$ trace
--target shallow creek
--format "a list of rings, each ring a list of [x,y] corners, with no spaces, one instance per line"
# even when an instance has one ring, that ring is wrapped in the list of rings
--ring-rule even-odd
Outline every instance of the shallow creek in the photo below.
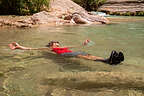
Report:
[[[27,28],[23,29],[19,28],[0,28],[0,96],[143,96],[144,94],[144,50],[144,17],[113,17],[109,18],[114,22],[108,25],[88,25],[66,26],[60,26],[52,27],[42,26],[34,28]],[[59,56],[51,52],[43,51],[32,51],[14,50],[10,50],[7,45],[7,44],[15,41],[19,43],[24,46],[33,47],[44,47],[51,40],[56,40],[61,42],[61,46],[71,46],[80,45],[85,39],[91,39],[94,43],[90,46],[80,48],[75,48],[71,50],[78,51],[83,51],[96,56],[101,56],[107,58],[110,54],[112,50],[123,51],[125,56],[125,61],[119,65],[114,66],[98,62],[76,58],[67,58]]]

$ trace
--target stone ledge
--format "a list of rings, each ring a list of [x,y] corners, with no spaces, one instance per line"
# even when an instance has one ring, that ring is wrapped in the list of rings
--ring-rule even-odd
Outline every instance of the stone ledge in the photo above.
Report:
[[[113,0],[108,0],[105,4],[101,6],[98,10],[99,11],[105,12],[109,14],[122,15],[139,15],[144,16],[144,0],[115,0],[117,1]]]

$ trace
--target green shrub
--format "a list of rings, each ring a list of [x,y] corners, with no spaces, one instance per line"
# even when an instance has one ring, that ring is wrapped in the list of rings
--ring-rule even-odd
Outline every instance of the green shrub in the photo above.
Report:
[[[144,16],[144,12],[142,11],[138,12],[137,11],[137,16]]]
[[[41,11],[41,8],[44,6],[48,6],[49,4],[49,0],[1,0],[0,5],[0,13],[3,14],[9,14],[22,15],[31,14]]]
[[[100,6],[106,2],[106,0],[72,0],[77,3],[86,9],[86,10],[91,11],[96,11],[98,8]]]
[[[74,2],[80,5],[82,4],[82,0],[73,0]]]

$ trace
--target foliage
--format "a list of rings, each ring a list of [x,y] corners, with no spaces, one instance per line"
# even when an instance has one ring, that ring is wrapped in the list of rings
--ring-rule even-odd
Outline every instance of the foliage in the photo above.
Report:
[[[9,14],[22,15],[31,14],[41,11],[41,8],[44,6],[48,6],[49,4],[49,0],[0,0],[0,14]]]
[[[106,0],[72,0],[75,2],[85,8],[86,10],[90,11],[94,10],[95,12],[98,8],[100,6],[106,2]]]
[[[83,5],[82,0],[71,0],[73,1],[81,6],[83,6],[82,3]]]
[[[142,11],[138,12],[137,11],[137,16],[144,16],[144,12]]]

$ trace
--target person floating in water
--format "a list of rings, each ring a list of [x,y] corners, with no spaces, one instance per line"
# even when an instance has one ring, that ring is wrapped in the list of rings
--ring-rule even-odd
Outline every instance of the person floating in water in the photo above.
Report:
[[[84,52],[74,52],[71,50],[70,49],[75,47],[61,47],[59,42],[57,41],[50,41],[46,47],[42,48],[34,48],[26,47],[22,46],[15,42],[14,42],[10,44],[9,45],[10,49],[15,50],[15,49],[26,50],[48,50],[53,52],[59,55],[64,56],[68,56],[81,58],[89,60],[98,61],[106,63],[112,65],[116,65],[122,62],[123,60],[124,62],[124,56],[122,52],[117,52],[113,50],[111,53],[109,58],[104,59],[103,57],[95,56],[92,55]],[[83,44],[84,46],[88,44],[89,42],[89,40],[86,40]],[[78,48],[81,46],[77,46]]]

